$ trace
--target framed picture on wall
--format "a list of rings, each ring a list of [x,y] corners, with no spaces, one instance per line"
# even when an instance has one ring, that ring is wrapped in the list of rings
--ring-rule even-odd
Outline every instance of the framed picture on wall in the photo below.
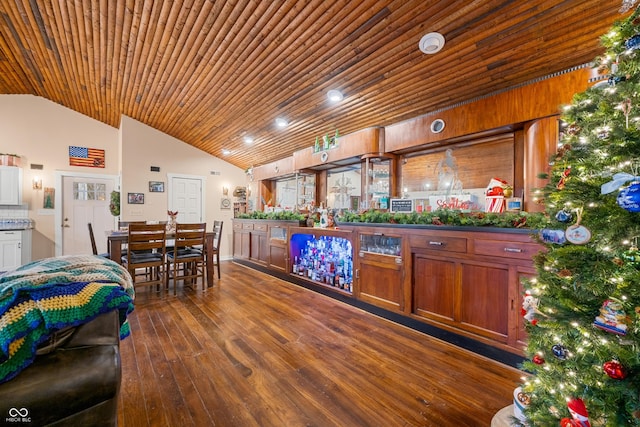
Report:
[[[131,204],[144,204],[144,193],[128,193],[128,203]]]
[[[164,182],[153,181],[149,181],[149,192],[164,192]]]

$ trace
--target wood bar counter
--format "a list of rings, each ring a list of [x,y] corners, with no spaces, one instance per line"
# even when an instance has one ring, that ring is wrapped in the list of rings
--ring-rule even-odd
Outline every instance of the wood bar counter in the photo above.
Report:
[[[273,224],[285,221],[234,220],[234,245],[234,258],[250,266],[254,264],[264,270],[283,273],[295,282],[297,275],[293,274],[293,254],[282,245],[289,245],[292,234],[339,235],[350,241],[353,248],[353,283],[348,292],[323,283],[316,284],[327,289],[326,294],[350,299],[397,314],[405,318],[427,324],[521,356],[525,343],[525,329],[520,311],[523,291],[520,279],[536,275],[532,257],[542,249],[532,236],[533,230],[496,228],[355,223],[340,223],[336,230],[300,227],[296,224]],[[266,233],[273,225],[287,230],[279,234],[284,239],[267,239],[243,237],[249,232]],[[261,254],[266,251],[287,254],[278,258],[277,264],[253,254],[254,249]]]

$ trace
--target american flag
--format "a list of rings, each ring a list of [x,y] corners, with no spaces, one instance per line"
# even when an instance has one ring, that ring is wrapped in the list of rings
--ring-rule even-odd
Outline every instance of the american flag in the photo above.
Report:
[[[101,149],[87,148],[85,147],[69,146],[69,161],[71,166],[77,166],[94,167],[105,168],[105,151]]]

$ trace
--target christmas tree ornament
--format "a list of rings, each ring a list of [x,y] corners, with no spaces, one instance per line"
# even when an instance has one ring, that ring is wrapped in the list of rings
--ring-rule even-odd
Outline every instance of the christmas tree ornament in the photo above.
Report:
[[[640,262],[640,252],[638,249],[638,247],[634,244],[626,251],[622,254],[622,260],[627,263],[634,265]]]
[[[634,35],[625,42],[625,47],[629,50],[635,50],[640,48],[640,35]]]
[[[568,134],[573,136],[577,135],[580,131],[582,129],[575,123],[571,123],[567,128],[567,132]]]
[[[637,0],[623,0],[621,8],[619,9],[619,13],[625,13],[631,9],[633,7]]]
[[[567,278],[568,277],[572,277],[573,273],[570,270],[566,269],[562,269],[557,272],[559,277]]]
[[[629,127],[629,117],[632,107],[632,103],[630,99],[625,99],[620,105],[621,110],[625,116],[625,123],[627,130]]]
[[[614,86],[618,83],[625,81],[626,81],[627,77],[625,76],[612,76],[608,78],[607,82],[609,85],[610,86]]]
[[[558,211],[555,217],[557,221],[564,223],[567,223],[573,220],[573,216],[570,210],[566,209],[561,209],[563,210]]]
[[[629,319],[623,309],[622,303],[615,299],[611,298],[604,301],[599,314],[595,319],[593,325],[598,328],[618,335],[625,335],[628,327]]]
[[[620,362],[614,359],[603,364],[603,369],[606,374],[612,379],[621,380],[627,377],[627,373],[625,369]]]
[[[541,365],[545,363],[546,362],[544,358],[541,355],[537,354],[532,357],[532,362],[538,365]]]
[[[608,194],[618,190],[625,184],[631,181],[636,182],[640,182],[640,176],[635,176],[634,174],[624,173],[617,173],[613,175],[612,180],[606,183],[601,186],[601,194]]]
[[[571,170],[571,166],[567,166],[561,175],[560,179],[557,185],[557,189],[564,189],[567,180],[569,176]]]
[[[571,243],[580,245],[585,244],[589,242],[591,238],[591,231],[584,226],[580,224],[582,217],[582,208],[580,208],[575,210],[577,215],[576,224],[570,226],[565,230],[565,234],[566,240]]]
[[[563,418],[559,424],[563,427],[591,427],[586,406],[583,401],[579,398],[570,398],[567,403],[567,407],[571,415],[571,419],[567,418]]]
[[[610,135],[609,129],[607,126],[603,126],[603,127],[597,130],[597,137],[602,140],[607,140],[605,139],[609,138],[609,133]]]
[[[556,344],[552,346],[552,352],[555,357],[560,360],[566,360],[568,356],[568,351],[564,345],[560,344]]]
[[[617,202],[619,206],[626,210],[630,212],[640,212],[640,181],[634,181],[627,187],[621,190],[617,197]]]

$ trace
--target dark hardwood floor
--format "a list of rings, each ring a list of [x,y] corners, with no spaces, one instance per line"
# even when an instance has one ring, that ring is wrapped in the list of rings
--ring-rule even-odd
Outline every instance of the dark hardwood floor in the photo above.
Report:
[[[178,288],[178,295],[148,293],[146,289],[138,289],[135,310],[130,317],[132,335],[121,342],[123,376],[119,404],[118,426],[439,426],[489,426],[494,413],[512,402],[512,394],[522,375],[518,370],[462,349],[315,292],[226,260],[222,265],[222,279],[206,291]]]

